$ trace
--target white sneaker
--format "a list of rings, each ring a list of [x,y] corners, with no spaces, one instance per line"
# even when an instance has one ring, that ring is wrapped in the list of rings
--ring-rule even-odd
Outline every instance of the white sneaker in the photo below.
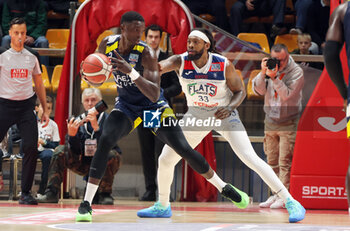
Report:
[[[269,197],[266,201],[259,204],[259,207],[264,208],[268,208],[278,199],[277,195],[273,195]]]
[[[43,198],[44,195],[43,195],[39,193],[37,193],[36,198],[36,199],[40,199],[39,200]]]
[[[273,204],[271,204],[270,208],[273,209],[280,209],[285,208],[285,204],[283,200],[284,199],[282,199],[278,197],[277,198]]]

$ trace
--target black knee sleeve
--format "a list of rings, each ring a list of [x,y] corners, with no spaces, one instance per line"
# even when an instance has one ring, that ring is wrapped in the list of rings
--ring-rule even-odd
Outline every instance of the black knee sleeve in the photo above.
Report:
[[[101,179],[103,177],[106,167],[110,150],[114,147],[119,139],[125,136],[130,132],[132,128],[132,124],[129,118],[123,113],[119,111],[113,111],[107,118],[103,126],[102,134],[98,142],[98,146],[95,154],[91,163],[89,176],[97,179]]]

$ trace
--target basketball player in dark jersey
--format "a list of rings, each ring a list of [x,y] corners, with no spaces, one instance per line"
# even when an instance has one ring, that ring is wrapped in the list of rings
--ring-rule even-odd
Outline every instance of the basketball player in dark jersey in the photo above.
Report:
[[[341,95],[344,99],[344,107],[346,107],[347,125],[347,137],[350,137],[350,120],[349,90],[350,88],[346,86],[344,79],[340,57],[340,52],[345,41],[346,46],[346,50],[348,65],[350,69],[350,1],[346,1],[337,7],[333,12],[330,18],[329,26],[328,31],[326,37],[326,43],[325,47],[324,54],[325,65],[330,77],[334,83],[337,87]],[[347,194],[349,209],[348,209],[350,214],[350,165],[349,165],[346,178],[346,184]]]
[[[161,126],[153,130],[160,140],[172,148],[188,162],[190,166],[220,190],[223,196],[229,199],[238,207],[243,208],[247,207],[249,200],[248,195],[229,184],[221,187],[222,181],[210,167],[208,163],[202,155],[191,148],[185,138],[179,125],[175,125],[171,120],[175,120],[174,116],[164,97],[160,88],[160,77],[158,68],[157,55],[146,44],[140,41],[141,35],[145,28],[145,23],[143,18],[139,13],[132,11],[124,13],[121,19],[121,35],[109,36],[102,41],[99,47],[98,51],[104,53],[111,58],[114,68],[114,78],[118,88],[118,97],[114,108],[105,122],[103,131],[95,154],[91,163],[89,177],[84,199],[79,208],[76,217],[76,221],[92,221],[92,214],[91,203],[105,170],[109,152],[119,139],[129,134],[136,126],[142,122],[144,111],[152,112],[152,117],[158,117],[167,124],[171,124],[174,126],[164,127]],[[157,209],[167,217],[171,216],[170,206],[164,208],[160,205]]]

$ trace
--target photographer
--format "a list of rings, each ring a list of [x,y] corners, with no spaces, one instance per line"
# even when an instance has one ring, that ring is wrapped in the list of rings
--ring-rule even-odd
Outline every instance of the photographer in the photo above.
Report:
[[[282,44],[275,44],[271,49],[271,58],[263,58],[261,65],[261,71],[253,81],[253,88],[255,92],[260,95],[265,95],[264,103],[265,119],[265,128],[264,151],[267,156],[267,162],[273,169],[287,189],[289,189],[290,173],[295,140],[298,121],[302,107],[302,90],[304,83],[303,71],[294,61],[289,55],[287,47]],[[283,201],[274,194],[267,201],[260,204],[260,207],[280,208],[284,207]]]
[[[63,178],[65,169],[68,168],[79,175],[86,176],[89,172],[91,161],[95,153],[103,128],[103,124],[108,115],[104,112],[98,113],[97,110],[89,110],[95,107],[96,109],[98,103],[102,98],[100,90],[96,88],[86,88],[82,94],[82,103],[85,111],[88,111],[88,115],[72,118],[68,122],[68,140],[65,145],[60,145],[55,150],[51,162],[49,172],[49,180],[47,188],[44,195],[37,199],[39,203],[58,203],[58,194]],[[113,205],[113,199],[111,195],[114,176],[117,172],[121,163],[120,149],[116,146],[109,152],[108,157],[107,167],[100,184],[100,191],[95,197],[93,202],[97,204]]]

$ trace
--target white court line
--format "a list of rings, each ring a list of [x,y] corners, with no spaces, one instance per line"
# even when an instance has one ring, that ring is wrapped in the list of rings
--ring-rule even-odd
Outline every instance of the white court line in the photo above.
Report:
[[[219,225],[203,229],[199,230],[202,231],[214,231],[222,229],[226,227],[232,226],[234,224],[223,224]]]
[[[55,229],[65,230],[76,231],[87,231],[89,230],[75,229],[68,228],[56,227],[59,225],[63,225],[61,224],[56,224],[52,225],[47,225],[47,227]],[[68,224],[67,222],[66,224]]]

